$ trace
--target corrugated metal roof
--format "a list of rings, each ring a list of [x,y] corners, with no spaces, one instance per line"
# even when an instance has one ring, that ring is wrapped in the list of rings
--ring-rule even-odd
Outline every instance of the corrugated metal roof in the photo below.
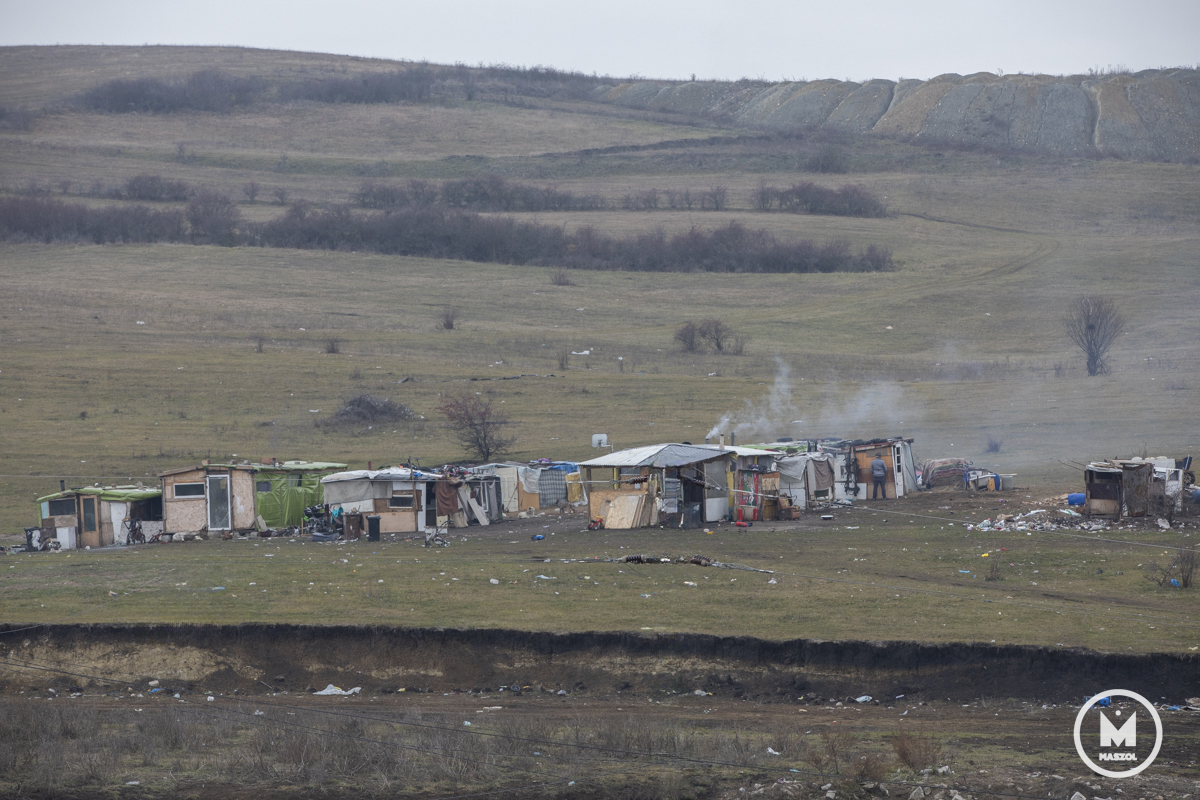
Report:
[[[770,454],[765,451],[749,448],[728,446],[723,449],[716,445],[689,445],[674,443],[666,443],[640,447],[619,451],[580,463],[579,467],[605,467],[612,468],[650,466],[658,468],[678,466],[707,461],[729,455],[757,457]]]

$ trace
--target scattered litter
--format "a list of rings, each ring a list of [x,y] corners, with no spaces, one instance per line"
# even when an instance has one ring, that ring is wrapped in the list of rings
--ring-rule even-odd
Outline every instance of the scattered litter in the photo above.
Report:
[[[256,710],[255,712],[254,710],[254,716],[264,716],[265,714],[266,713],[260,710]]]
[[[471,726],[472,723],[469,721],[464,721],[463,724],[465,726]]]
[[[1157,525],[1162,529],[1167,530],[1171,529],[1171,523],[1167,520],[1163,518],[1157,518]]]
[[[860,703],[865,703],[870,702],[873,698],[869,695],[863,695],[856,698],[856,702]]]
[[[767,748],[767,752],[768,754],[777,756],[781,754],[772,748],[769,745]]]
[[[489,580],[490,584],[495,585],[499,585],[500,581],[497,579],[493,578]]]
[[[536,576],[536,578],[546,580],[555,580],[558,578],[551,576],[545,576],[544,574],[540,574]]]
[[[349,690],[343,690],[330,683],[325,689],[313,693],[314,695],[331,696],[347,696],[356,694],[361,691],[361,687],[355,687]]]
[[[695,582],[691,581],[684,581],[684,585],[690,586],[692,587],[696,587],[699,585]]]
[[[693,695],[698,696],[707,696],[709,693],[702,689],[697,689],[693,691]]]
[[[824,520],[831,520],[833,519],[833,515],[829,514],[825,515],[821,515],[821,519]]]
[[[545,536],[542,534],[536,534],[531,537],[532,541],[537,541],[544,540]]]

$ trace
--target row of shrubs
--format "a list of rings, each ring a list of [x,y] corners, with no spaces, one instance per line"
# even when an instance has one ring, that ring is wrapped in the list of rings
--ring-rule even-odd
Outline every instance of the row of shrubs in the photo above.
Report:
[[[758,211],[777,211],[823,215],[867,217],[884,217],[887,213],[886,204],[879,198],[861,186],[847,184],[837,189],[808,182],[801,182],[785,189],[762,185],[751,194],[752,206]]]
[[[509,264],[554,265],[585,269],[783,273],[890,270],[893,266],[890,250],[873,246],[854,252],[846,241],[818,244],[808,240],[782,242],[765,230],[750,230],[736,221],[706,232],[697,228],[672,236],[661,230],[622,237],[610,236],[588,226],[571,233],[560,227],[445,208],[414,208],[385,213],[360,213],[345,206],[321,211],[301,202],[274,220],[262,224],[244,221],[235,203],[226,195],[205,191],[194,196],[184,211],[155,211],[141,205],[94,208],[47,198],[18,196],[0,199],[0,239],[9,241],[166,242],[186,242],[355,251]]]
[[[369,72],[354,76],[318,78],[281,83],[272,94],[262,79],[235,76],[215,69],[202,70],[181,79],[142,78],[109,80],[83,92],[78,101],[85,108],[108,113],[202,111],[226,112],[265,99],[357,104],[419,102],[433,98],[464,97],[471,101],[481,92],[503,95],[572,98],[584,98],[606,78],[536,66],[529,68],[504,65],[471,68],[461,65],[435,68],[425,64],[419,64],[389,72]]]
[[[252,103],[264,94],[267,86],[260,79],[234,76],[214,69],[194,73],[181,80],[168,80],[156,78],[122,79],[111,80],[85,91],[79,98],[80,105],[91,110],[114,113],[165,113],[189,110],[226,112]]]
[[[403,184],[392,184],[365,182],[352,196],[352,202],[359,207],[375,209],[424,208],[443,206],[476,211],[528,212],[555,211],[593,210],[607,208],[604,198],[594,195],[577,195],[550,187],[538,187],[506,180],[498,175],[484,177],[445,181],[439,184],[420,180],[411,180]]]
[[[436,183],[414,179],[402,184],[364,182],[352,196],[352,202],[359,207],[377,209],[424,208],[443,206],[477,211],[500,212],[585,211],[618,208],[626,210],[726,210],[730,201],[727,187],[713,186],[702,190],[686,189],[659,190],[655,188],[624,195],[614,204],[597,195],[578,195],[550,187],[538,187],[506,180],[498,175]],[[750,195],[751,206],[760,211],[782,211],[823,215],[886,217],[887,209],[883,201],[863,187],[852,185],[832,188],[802,181],[786,189],[761,186]]]

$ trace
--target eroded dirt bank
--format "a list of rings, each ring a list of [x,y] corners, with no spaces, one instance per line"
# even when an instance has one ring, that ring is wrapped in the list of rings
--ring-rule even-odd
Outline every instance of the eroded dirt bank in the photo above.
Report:
[[[952,698],[1007,697],[1048,702],[1079,701],[1083,695],[1119,687],[1175,702],[1200,694],[1200,656],[1170,654],[1124,655],[1075,649],[977,644],[793,640],[776,642],[746,637],[608,632],[549,633],[494,629],[435,629],[347,626],[257,625],[53,625],[23,631],[20,624],[0,625],[0,683],[6,692],[46,684],[50,679],[99,688],[110,681],[124,683],[154,679],[188,688],[259,693],[272,689],[302,690],[306,687],[362,686],[365,692],[483,690],[515,685],[602,695],[617,692],[705,690],[719,696],[793,700],[805,694],[842,698],[848,696]]]

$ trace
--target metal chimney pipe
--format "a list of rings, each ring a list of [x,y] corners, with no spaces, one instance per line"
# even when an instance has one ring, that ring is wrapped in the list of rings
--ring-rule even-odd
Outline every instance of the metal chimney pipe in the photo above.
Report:
[[[719,438],[719,449],[724,450],[725,448],[725,437],[722,433]]]
[[[66,489],[65,484],[65,480],[60,479],[60,491],[65,491]]]

